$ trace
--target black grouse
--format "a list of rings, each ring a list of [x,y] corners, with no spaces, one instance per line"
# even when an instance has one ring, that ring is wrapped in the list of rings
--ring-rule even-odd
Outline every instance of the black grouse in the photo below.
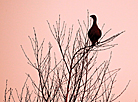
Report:
[[[98,40],[101,36],[101,31],[98,27],[97,23],[97,19],[95,15],[94,15],[89,16],[93,18],[93,24],[91,28],[90,28],[88,32],[88,36],[92,43],[92,46],[95,46],[96,41],[98,44]]]

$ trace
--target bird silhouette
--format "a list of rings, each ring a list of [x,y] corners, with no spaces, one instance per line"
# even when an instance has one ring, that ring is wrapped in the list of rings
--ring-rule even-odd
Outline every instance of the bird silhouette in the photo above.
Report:
[[[91,28],[90,28],[88,32],[88,36],[92,43],[92,47],[95,46],[96,42],[98,43],[98,40],[101,36],[101,31],[98,27],[97,22],[97,17],[94,15],[89,16],[92,18],[93,18],[93,23]]]

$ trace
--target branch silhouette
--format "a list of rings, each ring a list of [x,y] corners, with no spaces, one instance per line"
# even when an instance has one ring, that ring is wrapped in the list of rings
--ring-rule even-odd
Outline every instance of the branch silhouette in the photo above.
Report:
[[[120,70],[120,68],[110,70],[109,66],[111,61],[112,55],[111,51],[109,59],[104,61],[99,65],[96,64],[97,62],[98,55],[101,51],[108,50],[116,46],[118,44],[113,44],[113,41],[118,37],[126,31],[119,32],[104,40],[102,39],[112,30],[110,29],[104,33],[95,45],[94,47],[88,37],[88,31],[90,27],[91,23],[89,16],[89,11],[87,11],[87,19],[86,23],[83,19],[83,24],[79,19],[78,22],[79,26],[75,34],[74,31],[73,24],[69,29],[67,33],[67,29],[66,22],[61,23],[61,19],[60,14],[57,22],[56,20],[56,25],[51,25],[47,19],[47,23],[51,33],[56,41],[60,51],[61,59],[57,59],[56,54],[58,53],[54,51],[54,58],[52,54],[51,55],[53,46],[50,42],[47,53],[46,55],[43,49],[44,49],[44,45],[45,39],[40,43],[38,39],[34,28],[33,27],[34,33],[34,38],[29,37],[35,60],[35,63],[30,59],[22,45],[21,44],[21,48],[27,60],[29,65],[33,67],[37,72],[38,76],[38,80],[36,82],[31,75],[26,73],[27,77],[22,88],[21,94],[16,88],[17,97],[18,101],[23,102],[23,101],[30,102],[79,102],[107,102],[113,102],[123,94],[126,90],[130,82],[130,80],[120,94],[116,95],[113,92],[114,87],[114,83],[116,83],[116,78],[117,74]],[[12,93],[13,89],[8,89],[6,80],[6,85],[4,98],[4,102],[8,100],[12,100],[15,102],[14,98]],[[27,83],[29,80],[32,84],[30,87]],[[29,90],[32,85],[33,90]],[[102,30],[105,25],[104,23],[101,30]]]

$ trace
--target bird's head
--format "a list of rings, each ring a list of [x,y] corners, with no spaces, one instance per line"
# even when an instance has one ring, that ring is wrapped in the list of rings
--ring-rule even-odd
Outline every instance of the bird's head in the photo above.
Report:
[[[90,17],[91,17],[95,20],[96,20],[96,16],[94,15],[90,15]]]

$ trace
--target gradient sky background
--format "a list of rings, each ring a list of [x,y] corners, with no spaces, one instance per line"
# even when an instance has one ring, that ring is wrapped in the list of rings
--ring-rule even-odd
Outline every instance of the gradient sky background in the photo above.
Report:
[[[0,60],[0,100],[2,101],[4,96],[4,92],[6,79],[8,79],[8,87],[12,87],[13,89],[17,88],[20,92],[26,77],[25,73],[29,73],[32,77],[37,79],[37,75],[35,70],[27,64],[27,61],[23,54],[22,49],[21,51],[20,45],[22,45],[29,56],[33,59],[32,55],[33,56],[30,42],[27,35],[33,37],[33,27],[35,27],[38,37],[40,41],[44,38],[46,38],[45,46],[45,50],[47,50],[48,42],[51,42],[53,46],[57,44],[55,42],[52,35],[49,30],[46,20],[48,20],[53,25],[58,18],[59,13],[61,16],[61,21],[65,20],[67,24],[67,27],[71,27],[72,24],[74,24],[74,34],[79,26],[78,19],[82,22],[82,20],[86,20],[87,14],[87,8],[91,14],[96,14],[98,17],[99,28],[105,23],[106,24],[104,28],[103,32],[105,32],[112,27],[112,31],[107,35],[107,37],[122,31],[125,30],[126,32],[124,33],[115,40],[114,43],[118,43],[119,45],[112,49],[104,52],[107,54],[101,53],[100,58],[102,61],[108,59],[110,51],[113,51],[113,55],[110,66],[111,69],[120,68],[122,69],[118,74],[117,79],[117,83],[115,84],[114,91],[116,95],[120,93],[130,79],[131,83],[123,95],[118,99],[122,102],[134,102],[136,99],[138,102],[138,44],[138,13],[138,0],[0,0]],[[53,50],[57,51],[56,50],[58,47],[54,46]]]

